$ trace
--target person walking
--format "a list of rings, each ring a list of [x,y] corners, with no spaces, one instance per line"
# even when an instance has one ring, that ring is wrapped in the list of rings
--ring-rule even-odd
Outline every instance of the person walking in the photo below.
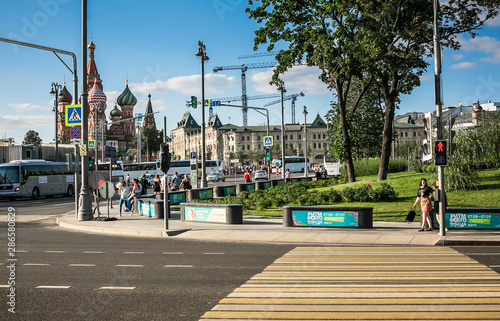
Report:
[[[128,199],[130,195],[130,188],[125,184],[127,183],[123,180],[116,185],[119,189],[120,196],[119,207],[119,217],[122,217],[122,205],[125,204],[125,211],[129,211],[133,213],[130,209],[130,205],[128,201]]]
[[[146,176],[144,173],[141,177],[140,181],[141,189],[141,195],[143,195],[147,194],[148,180],[147,182]]]
[[[178,172],[176,170],[174,173],[174,176],[171,181],[172,186],[172,190],[177,191],[179,190],[181,182],[181,178],[178,176]]]
[[[130,186],[130,176],[131,175],[127,174],[126,181],[127,186]]]
[[[161,190],[161,181],[158,174],[156,174],[154,179],[153,182],[153,191],[155,195],[155,196],[159,195],[159,194]]]
[[[427,180],[424,178],[422,178],[419,183],[420,187],[417,192],[417,197],[413,207],[414,209],[420,200],[421,207],[422,223],[420,229],[417,231],[433,231],[430,217],[430,213],[432,210],[432,203],[429,195],[433,193],[432,188],[427,185]],[[425,228],[427,222],[428,228]]]
[[[285,183],[290,182],[291,182],[291,174],[289,168],[287,168],[284,175],[285,179]]]
[[[244,178],[246,183],[250,183],[251,182],[250,175],[249,171],[247,169],[244,175]]]

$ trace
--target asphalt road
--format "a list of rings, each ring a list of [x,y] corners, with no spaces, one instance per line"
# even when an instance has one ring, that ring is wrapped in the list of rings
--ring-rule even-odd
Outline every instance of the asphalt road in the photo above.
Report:
[[[55,225],[55,216],[73,209],[72,198],[53,198],[33,201],[0,202],[0,240],[1,247],[0,291],[6,299],[10,289],[6,286],[10,276],[9,264],[15,262],[15,279],[16,315],[9,313],[5,299],[0,306],[0,319],[27,320],[197,320],[236,289],[288,252],[296,248],[295,244],[231,243],[194,241],[97,235],[66,230]],[[461,246],[452,248],[462,253],[500,273],[500,247]],[[16,209],[15,244],[17,261],[9,261],[7,256],[8,250],[6,210],[9,206]]]

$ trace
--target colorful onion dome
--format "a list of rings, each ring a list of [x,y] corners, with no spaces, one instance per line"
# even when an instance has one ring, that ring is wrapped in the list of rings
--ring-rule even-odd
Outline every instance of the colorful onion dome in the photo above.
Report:
[[[90,104],[105,103],[107,99],[107,98],[103,91],[102,90],[98,84],[97,86],[97,81],[94,81],[94,85],[88,94],[88,103]]]
[[[112,120],[113,118],[118,117],[118,118],[122,116],[122,113],[120,109],[118,109],[117,104],[115,104],[113,110],[111,110],[110,115],[110,119]]]
[[[123,92],[119,95],[117,99],[117,103],[121,106],[135,106],[137,102],[137,98],[133,95],[128,86],[128,79],[126,82],[126,86]]]
[[[64,83],[63,87],[60,93],[59,94],[58,101],[59,103],[63,102],[70,103],[72,102],[72,96],[67,89],[65,83]]]

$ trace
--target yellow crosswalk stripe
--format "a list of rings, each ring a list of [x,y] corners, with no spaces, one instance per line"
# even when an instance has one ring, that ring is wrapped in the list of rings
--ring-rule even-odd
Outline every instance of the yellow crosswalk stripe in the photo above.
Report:
[[[364,247],[349,248],[343,247],[301,247],[291,250],[219,302],[212,310],[206,312],[200,319],[204,321],[239,320],[304,320],[500,320],[500,275],[491,269],[450,248],[406,247],[386,247],[382,248]]]

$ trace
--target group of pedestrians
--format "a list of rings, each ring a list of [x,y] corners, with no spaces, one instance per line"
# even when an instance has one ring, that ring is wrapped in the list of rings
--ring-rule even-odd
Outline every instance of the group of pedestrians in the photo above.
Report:
[[[131,203],[143,193],[143,189],[142,185],[136,177],[133,181],[132,189],[129,187],[125,180],[120,181],[117,185],[119,189],[120,196],[119,209],[119,217],[123,216],[122,215],[122,205],[125,204],[125,211],[131,212],[131,215],[135,215],[135,214],[132,208]]]

